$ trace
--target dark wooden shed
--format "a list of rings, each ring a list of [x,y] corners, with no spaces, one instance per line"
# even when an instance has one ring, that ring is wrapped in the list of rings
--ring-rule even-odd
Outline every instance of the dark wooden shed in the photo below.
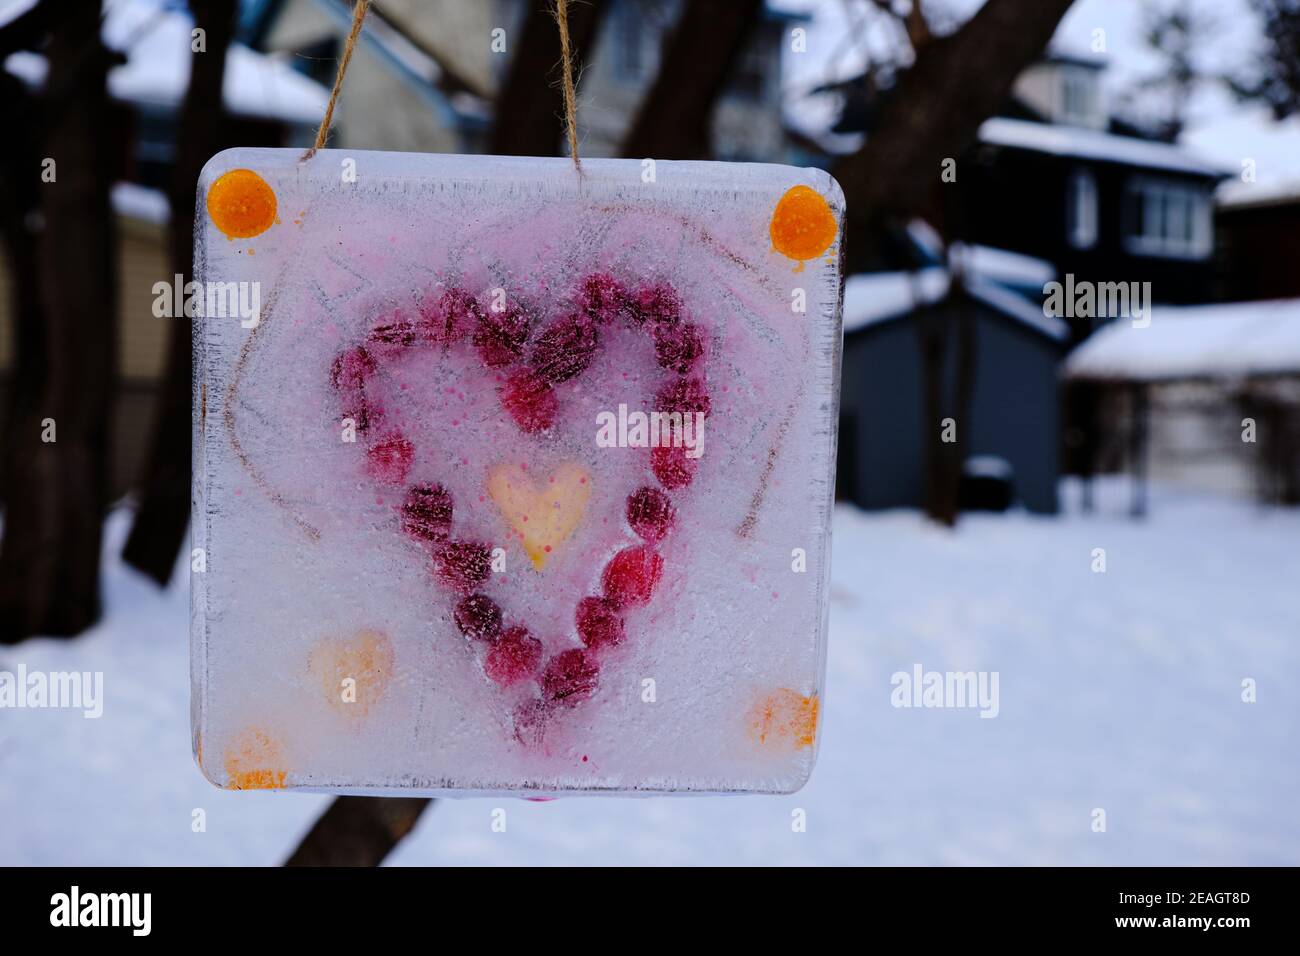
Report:
[[[967,421],[955,420],[955,440],[970,475],[1002,474],[1011,485],[1012,499],[1034,513],[1056,513],[1059,447],[1058,369],[1068,341],[1068,327],[1017,293],[986,280],[968,280],[955,295],[949,295],[947,271],[935,267],[920,273],[888,273],[853,277],[846,291],[839,443],[839,496],[868,509],[923,506],[925,493],[927,429],[942,430],[944,418],[955,418],[956,348],[948,347],[942,363],[942,414],[936,422],[925,422],[923,362],[916,310],[929,307],[932,319],[955,324],[964,308],[972,330],[971,398]]]

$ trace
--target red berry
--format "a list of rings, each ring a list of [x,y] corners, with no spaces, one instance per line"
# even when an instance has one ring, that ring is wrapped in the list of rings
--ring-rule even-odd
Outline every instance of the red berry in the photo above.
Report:
[[[655,488],[647,486],[639,489],[628,497],[626,512],[628,522],[634,532],[643,539],[652,544],[662,540],[672,528],[675,517],[675,510],[667,495]]]
[[[531,328],[531,321],[527,312],[519,307],[510,305],[500,312],[490,310],[480,315],[473,337],[473,343],[485,364],[494,368],[512,364],[522,356]]]
[[[546,430],[554,423],[558,410],[558,400],[549,385],[542,377],[527,369],[522,369],[510,375],[502,389],[501,400],[503,406],[521,430],[530,434]]]
[[[384,484],[404,484],[414,458],[414,445],[398,431],[391,431],[370,446],[367,453],[367,471],[372,480]]]
[[[462,592],[470,592],[487,580],[491,570],[491,551],[487,544],[460,540],[453,540],[440,545],[434,555],[434,571],[439,580],[449,588]]]
[[[533,348],[531,364],[534,370],[543,378],[552,383],[559,383],[573,378],[585,371],[595,354],[598,344],[598,335],[595,321],[584,315],[574,314],[553,323],[541,332]]]
[[[501,632],[502,613],[498,605],[485,595],[476,593],[466,597],[459,602],[454,611],[454,616],[459,629],[468,637],[489,642],[495,641]]]
[[[663,559],[658,553],[646,546],[635,546],[624,549],[616,554],[605,567],[602,582],[605,597],[617,607],[648,603],[662,575]]]
[[[371,330],[369,338],[372,343],[393,348],[407,347],[414,344],[416,336],[416,325],[399,309],[395,309],[390,312],[381,315],[378,322]]]
[[[541,679],[541,685],[544,696],[550,701],[571,706],[591,696],[596,687],[600,667],[590,652],[575,648],[564,651],[552,658],[547,664]]]
[[[692,481],[698,468],[700,459],[687,457],[685,447],[675,446],[658,446],[651,449],[651,462],[652,470],[659,482],[668,490],[675,490],[688,486]]]
[[[687,373],[704,354],[704,338],[699,326],[692,323],[667,324],[661,322],[654,326],[653,333],[656,356],[660,367],[682,373]]]
[[[364,346],[355,346],[346,350],[336,357],[331,368],[331,383],[335,389],[342,391],[354,390],[363,388],[368,378],[376,372],[377,367],[373,358]]]
[[[584,598],[578,603],[575,616],[578,633],[586,646],[593,649],[605,646],[615,646],[622,642],[625,636],[624,623],[614,603],[604,598],[590,596]]]
[[[675,379],[660,389],[656,396],[656,410],[667,412],[693,413],[701,412],[707,415],[711,412],[711,401],[703,380],[696,376]]]
[[[352,419],[357,431],[364,432],[381,421],[382,417],[377,408],[373,407],[368,400],[363,389],[342,389],[342,417]]]
[[[469,638],[491,642],[496,640],[501,633],[502,613],[498,605],[485,595],[476,593],[466,597],[459,602],[454,611],[454,617],[460,631]]]
[[[634,321],[639,324],[647,322],[673,324],[680,320],[682,305],[681,300],[676,290],[666,283],[659,283],[640,287],[634,295],[630,312]]]
[[[484,670],[488,677],[500,686],[509,686],[532,675],[540,663],[543,651],[542,643],[531,636],[526,628],[521,626],[512,626],[504,631],[489,650],[484,663]]]
[[[427,541],[444,541],[450,532],[453,512],[453,502],[450,493],[440,484],[413,486],[407,490],[401,509],[401,521],[404,532],[415,538]]]
[[[460,340],[475,330],[483,315],[482,309],[476,299],[467,292],[459,288],[452,287],[445,290],[438,297],[428,296],[422,301],[419,308],[421,319],[420,330],[427,341],[436,344],[450,344]]]
[[[377,371],[376,362],[367,349],[362,346],[354,346],[337,355],[331,367],[330,378],[332,386],[340,393],[343,417],[352,419],[358,431],[365,431],[380,418],[371,407],[364,393],[366,383]]]
[[[600,324],[607,325],[611,323],[618,317],[627,313],[629,298],[627,291],[621,282],[609,273],[594,273],[583,279],[576,296],[577,305],[585,314]]]

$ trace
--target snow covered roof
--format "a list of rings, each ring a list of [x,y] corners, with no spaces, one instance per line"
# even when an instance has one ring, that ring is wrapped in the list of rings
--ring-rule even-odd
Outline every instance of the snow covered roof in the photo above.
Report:
[[[1252,375],[1300,374],[1300,299],[1179,307],[1153,306],[1150,326],[1136,328],[1129,322],[1119,320],[1098,331],[1070,355],[1065,366],[1066,377],[1074,379],[1150,382],[1200,378],[1229,378]]]
[[[1216,195],[1217,203],[1220,208],[1233,209],[1280,204],[1300,201],[1300,179],[1289,178],[1271,182],[1244,182],[1239,179],[1226,182],[1221,186]]]
[[[996,117],[983,122],[979,131],[979,140],[983,143],[1059,155],[1126,164],[1216,178],[1228,175],[1226,171],[1181,147],[1084,128]]]
[[[117,100],[172,109],[179,104],[188,88],[193,21],[186,13],[164,6],[156,0],[120,0],[107,6],[102,31],[104,43],[127,54],[128,62],[111,70],[108,77],[109,92]],[[308,124],[318,123],[329,95],[324,87],[282,62],[236,43],[229,47],[223,86],[224,105],[231,113]],[[24,51],[11,54],[3,63],[7,71],[33,86],[43,84],[48,68],[44,55]],[[0,24],[10,21],[32,5],[20,0],[0,7]]]
[[[124,217],[162,226],[170,220],[170,206],[166,195],[160,191],[129,182],[118,182],[111,189],[111,201],[114,212]]]
[[[846,334],[903,316],[922,304],[932,304],[944,298],[949,290],[950,278],[947,268],[935,266],[913,272],[866,273],[852,276],[846,281],[843,310],[843,329]],[[1068,336],[1068,327],[1061,319],[1047,315],[1019,294],[977,274],[970,273],[966,281],[966,291],[971,297],[1050,338],[1063,342]]]
[[[947,294],[949,283],[947,270],[938,266],[914,272],[884,272],[859,274],[849,277],[845,284],[843,308],[843,332],[847,334],[877,323],[896,318],[911,311],[919,305],[937,302]]]
[[[953,255],[959,257],[967,273],[981,278],[1007,285],[1041,288],[1056,278],[1056,268],[1048,261],[1016,252],[983,245],[958,243],[953,246]]]
[[[1061,342],[1068,340],[1069,330],[1067,323],[1059,317],[1046,314],[1041,306],[1036,306],[1021,295],[995,282],[977,277],[967,279],[966,290],[970,295],[990,307],[1051,339]]]
[[[1057,268],[1046,260],[1013,251],[977,244],[954,242],[948,249],[949,263],[959,263],[964,273],[1011,286],[1041,287],[1056,278]],[[945,244],[938,232],[922,218],[915,218],[908,223],[906,229],[912,240],[936,263],[945,257]]]

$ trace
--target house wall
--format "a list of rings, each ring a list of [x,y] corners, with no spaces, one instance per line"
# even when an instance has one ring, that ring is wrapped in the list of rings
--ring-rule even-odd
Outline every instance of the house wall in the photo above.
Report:
[[[578,51],[582,69],[579,79],[579,130],[583,156],[620,156],[619,146],[657,72],[661,47],[681,11],[681,0],[610,0],[592,49]],[[451,123],[435,94],[407,81],[362,32],[340,100],[335,146],[458,153],[473,147]],[[435,51],[463,77],[492,95],[504,80],[529,6],[525,0],[486,0],[474,3],[454,0],[399,0],[384,5],[384,12]],[[716,158],[727,160],[782,161],[786,153],[780,98],[781,59],[787,36],[786,20],[772,15],[758,23],[738,66],[739,75],[719,99],[712,118],[712,146]],[[341,42],[347,23],[327,10],[328,0],[287,0],[265,39],[267,50],[301,50],[331,35]],[[491,30],[505,28],[507,48],[504,55],[491,52]],[[555,151],[561,151],[563,130],[557,117]],[[554,78],[538,76],[538,84]]]
[[[1219,277],[1218,298],[1223,301],[1237,301],[1300,297],[1300,269],[1295,268],[1300,259],[1300,196],[1286,201],[1265,204],[1222,207],[1216,210],[1216,237],[1219,248]]]
[[[120,216],[118,220],[118,334],[116,354],[116,391],[112,420],[110,494],[113,498],[125,494],[139,476],[152,438],[159,382],[165,370],[167,349],[175,320],[153,316],[153,285],[159,281],[171,281],[171,271],[165,250],[165,227]],[[13,278],[8,272],[8,257],[0,257],[0,386],[7,386],[15,365],[13,317],[11,311]],[[7,413],[8,388],[0,388],[0,421]]]
[[[843,356],[840,447],[843,495],[865,508],[920,507],[924,504],[925,472],[921,363],[915,323],[906,317],[869,327],[847,336]],[[1053,514],[1057,509],[1059,419],[1056,369],[1061,355],[1057,344],[981,305],[976,305],[975,336],[976,362],[970,421],[957,424],[963,459],[976,455],[998,455],[1013,465],[1016,497],[1030,511]],[[946,394],[951,397],[955,369],[954,356],[948,355],[944,375]]]
[[[1107,123],[1108,113],[1099,66],[1073,62],[1053,61],[1036,62],[1024,70],[1016,80],[1014,91],[1016,96],[1041,116],[1055,122],[1079,124],[1096,129],[1104,129]],[[1087,112],[1069,112],[1065,94],[1066,80],[1073,82],[1075,90],[1087,90]]]
[[[1056,264],[1061,277],[1071,272],[1077,280],[1096,282],[1150,282],[1153,300],[1173,304],[1204,302],[1210,298],[1214,277],[1213,259],[1193,260],[1135,254],[1124,247],[1123,195],[1131,176],[1146,175],[1209,187],[1206,179],[1169,172],[1146,172],[1117,164],[1086,161],[1028,151],[984,145],[976,147],[958,166],[959,222],[952,225],[976,242],[1036,256]],[[1079,249],[1070,244],[1067,223],[1068,181],[1075,169],[1088,169],[1096,181],[1098,200],[1097,240],[1091,248]]]
[[[1257,493],[1257,469],[1260,444],[1243,442],[1241,422],[1247,411],[1235,400],[1231,389],[1215,383],[1189,382],[1155,385],[1149,391],[1147,466],[1152,480],[1179,487],[1228,495],[1248,500]]]
[[[461,139],[437,104],[435,94],[407,81],[396,67],[363,32],[348,69],[347,80],[341,93],[330,145],[334,148],[359,148],[403,151],[458,152]],[[345,21],[331,14],[319,0],[287,0],[272,26],[265,40],[267,52],[299,50],[330,36],[337,39],[340,50],[348,29]],[[461,38],[461,45],[481,46],[485,61],[491,36],[486,4],[458,4],[440,26],[449,35]],[[431,17],[434,11],[422,12],[421,18]]]
[[[982,308],[976,332],[976,368],[969,455],[997,455],[1008,460],[1014,469],[1016,495],[1029,511],[1054,514],[1058,509],[1057,488],[1059,460],[1059,399],[1058,370],[1062,347],[1038,333]]]

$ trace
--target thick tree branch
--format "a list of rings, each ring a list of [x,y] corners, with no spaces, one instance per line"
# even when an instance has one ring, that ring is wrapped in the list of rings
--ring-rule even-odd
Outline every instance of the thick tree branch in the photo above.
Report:
[[[21,303],[20,321],[42,320],[40,329],[20,329],[17,336],[23,362],[37,361],[43,373],[35,390],[29,380],[7,427],[5,454],[0,458],[6,506],[3,543],[0,547],[0,642],[16,641],[33,634],[76,635],[99,617],[99,559],[102,527],[107,501],[110,423],[116,347],[116,238],[108,197],[118,154],[114,117],[107,94],[106,75],[112,59],[100,41],[97,4],[64,4],[49,24],[49,72],[42,104],[63,103],[43,117],[40,155],[54,161],[52,166],[25,165],[21,190],[30,197],[28,182],[37,182],[44,225],[33,256],[21,253],[14,261],[36,272],[17,281],[35,283]],[[16,133],[18,151],[27,150],[21,125]],[[10,241],[23,242],[22,234],[9,227]]]
[[[400,798],[343,796],[335,799],[314,825],[285,866],[378,866],[397,843],[413,829],[424,810],[435,801],[423,798]]]
[[[980,124],[1002,105],[1019,74],[1043,51],[1072,0],[989,0],[957,33],[929,40],[918,50],[914,65],[901,74],[862,150],[838,162],[832,171],[844,189],[850,215],[846,247],[849,271],[859,270],[870,257],[883,223],[909,218],[924,209],[938,183],[943,159],[956,157],[975,139]]]
[[[646,95],[621,149],[622,156],[635,158],[694,159],[706,157],[710,151],[709,122],[714,107],[751,32],[761,17],[763,0],[688,0],[675,28],[667,37],[656,81]]]
[[[534,0],[529,9],[507,77],[497,99],[490,152],[508,155],[555,155],[562,136],[563,98],[558,86],[545,82],[543,78],[550,77],[561,60],[559,35],[549,0]],[[589,0],[569,5],[569,34],[578,58],[591,49],[599,24],[607,6],[606,0]]]
[[[159,411],[151,448],[140,483],[141,503],[123,552],[123,560],[164,586],[169,580],[189,524],[191,447],[191,329],[185,316],[172,317],[166,377],[159,395]],[[169,234],[170,256],[174,273],[192,279],[193,231],[197,179],[206,160],[221,148],[223,133],[222,89],[227,51],[233,32],[236,0],[190,0],[196,27],[205,30],[207,51],[192,53],[190,81],[180,115],[177,155],[170,191],[171,222]]]

